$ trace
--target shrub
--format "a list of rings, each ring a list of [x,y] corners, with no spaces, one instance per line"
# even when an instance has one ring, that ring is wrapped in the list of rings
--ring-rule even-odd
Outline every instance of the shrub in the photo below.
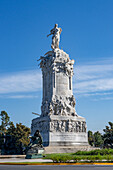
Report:
[[[111,149],[103,149],[101,150],[97,149],[99,150],[85,151],[79,151],[73,154],[74,153],[58,154],[49,154],[45,155],[45,158],[43,159],[52,159],[53,161],[54,162],[59,163],[63,162],[61,163],[71,162],[71,161],[75,162],[88,161],[88,162],[91,161],[89,162],[100,161],[104,161],[102,160],[106,161],[104,160],[109,161],[113,161],[113,150]]]
[[[50,158],[51,160],[52,158],[53,162],[59,163],[63,163],[70,162],[72,160],[72,156],[68,155],[51,155]]]
[[[103,155],[113,155],[113,149],[101,149],[103,150],[98,149],[97,150],[85,151],[79,151],[73,154],[74,155],[100,155],[98,154]]]

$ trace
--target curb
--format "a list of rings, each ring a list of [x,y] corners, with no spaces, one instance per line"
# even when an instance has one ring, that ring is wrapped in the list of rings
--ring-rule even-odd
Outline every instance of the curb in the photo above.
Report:
[[[0,159],[13,158],[25,158],[26,155],[0,155]]]
[[[101,165],[105,166],[103,165],[108,166],[106,165],[110,166],[108,165],[113,165],[113,163],[45,163],[47,162],[43,163],[38,163],[32,162],[34,163],[28,162],[21,162],[19,163],[17,162],[18,163],[14,162],[10,163],[12,162],[7,163],[9,162],[1,162],[0,165],[100,165],[101,167]]]

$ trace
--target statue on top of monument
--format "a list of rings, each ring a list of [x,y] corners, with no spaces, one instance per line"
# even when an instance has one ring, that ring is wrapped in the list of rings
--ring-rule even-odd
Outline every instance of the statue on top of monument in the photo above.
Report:
[[[60,35],[62,31],[62,29],[60,28],[58,28],[58,24],[55,24],[54,28],[50,30],[50,34],[48,35],[47,36],[47,37],[51,35],[54,35],[52,37],[52,41],[51,48],[54,49],[59,48]]]

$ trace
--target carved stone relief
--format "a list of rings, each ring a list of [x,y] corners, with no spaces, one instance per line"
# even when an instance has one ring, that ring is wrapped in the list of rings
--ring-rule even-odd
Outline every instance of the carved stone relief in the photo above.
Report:
[[[68,54],[67,54],[61,50],[55,50],[52,52],[49,53],[51,54],[48,54],[44,57],[41,56],[40,59],[41,60],[40,65],[40,69],[41,67],[43,72],[44,71],[46,72],[50,70],[53,71],[53,70],[57,72],[62,72],[66,74],[67,75],[68,75],[72,76],[73,74],[73,68],[74,60],[70,60]]]
[[[43,117],[49,115],[53,115],[68,116],[77,116],[77,115],[75,111],[75,104],[76,102],[74,97],[73,95],[70,97],[54,96],[51,101],[50,103],[50,101],[46,102],[48,101],[43,102],[41,107],[42,115]]]
[[[50,125],[50,131],[53,132],[74,132],[78,133],[82,132],[86,132],[86,122],[80,121],[66,120],[68,121],[64,120],[51,120]]]

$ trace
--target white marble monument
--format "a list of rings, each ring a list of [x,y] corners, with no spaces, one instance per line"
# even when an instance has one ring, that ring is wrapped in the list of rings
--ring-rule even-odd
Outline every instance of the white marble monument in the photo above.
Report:
[[[49,35],[53,35],[52,38],[52,43],[51,45],[52,51],[47,52],[44,56],[45,57],[40,57],[41,62],[40,63],[40,68],[42,69],[43,85],[43,96],[41,110],[41,116],[32,120],[31,130],[33,135],[37,128],[40,132],[42,136],[43,140],[43,144],[45,147],[46,153],[63,152],[70,152],[78,150],[85,150],[89,147],[88,143],[86,123],[85,118],[82,117],[77,115],[75,108],[76,101],[73,95],[72,84],[73,68],[74,60],[70,59],[68,54],[59,48],[60,35],[62,30],[60,27],[59,29],[57,24],[55,24],[55,27],[51,30]]]

